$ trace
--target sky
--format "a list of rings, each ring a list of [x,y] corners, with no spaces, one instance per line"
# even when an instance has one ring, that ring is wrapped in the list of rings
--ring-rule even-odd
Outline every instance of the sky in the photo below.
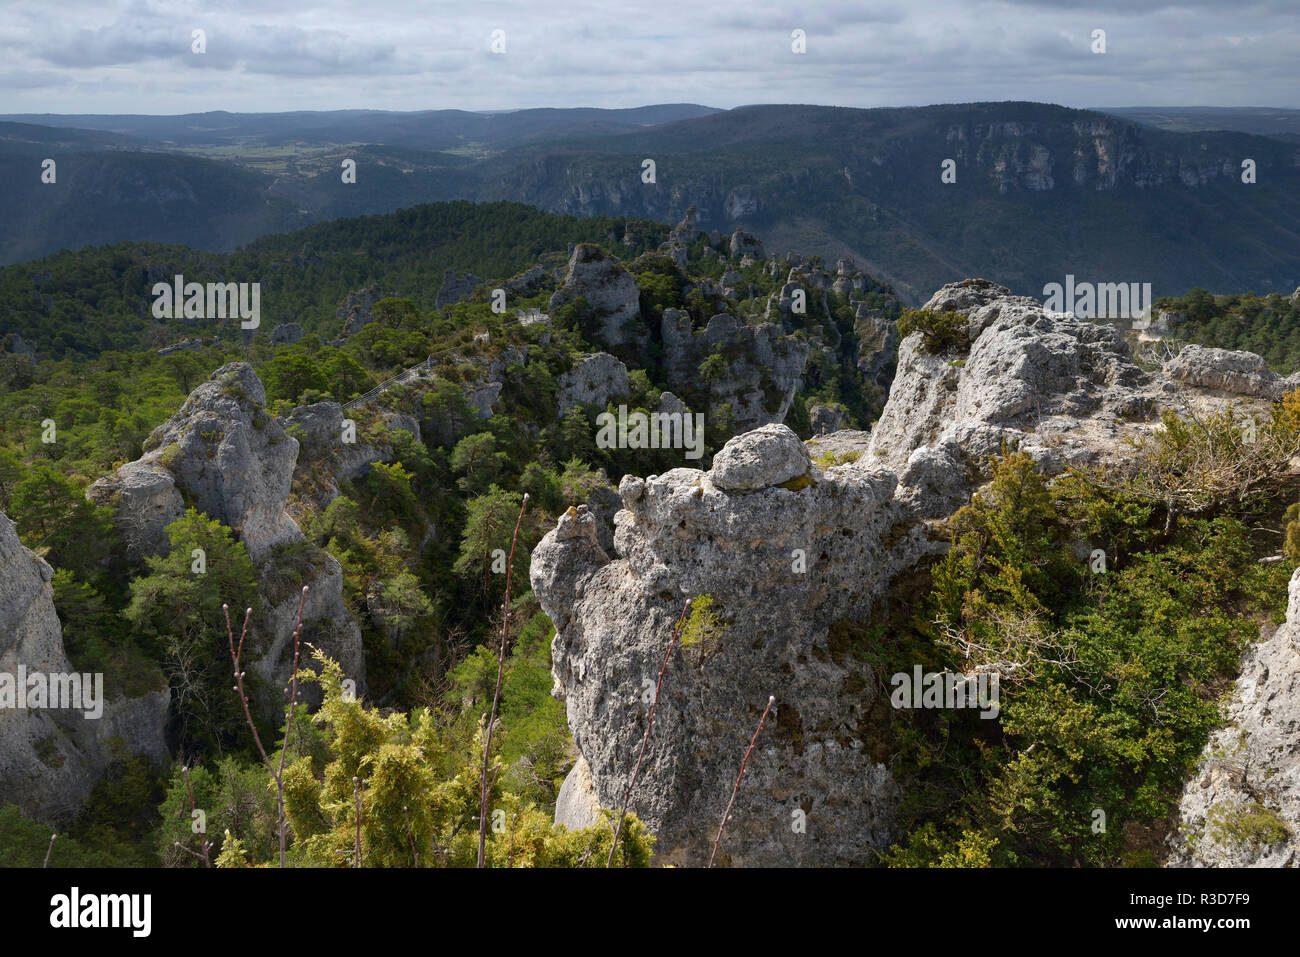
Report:
[[[725,108],[754,103],[804,103],[864,107],[1000,100],[1046,101],[1073,107],[1164,106],[1259,106],[1300,108],[1300,0],[1151,0],[838,0],[768,3],[761,0],[591,0],[445,3],[414,0],[199,2],[176,0],[0,0],[0,113],[175,113],[351,109],[505,109],[585,106],[614,108],[683,101]],[[193,31],[204,30],[206,52],[194,53]],[[1105,31],[1105,53],[1092,52],[1096,30]],[[804,31],[806,53],[793,52],[795,30]]]

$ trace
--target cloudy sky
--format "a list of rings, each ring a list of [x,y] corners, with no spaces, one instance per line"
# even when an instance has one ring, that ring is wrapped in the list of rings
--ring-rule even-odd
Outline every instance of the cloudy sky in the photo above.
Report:
[[[519,2],[412,0],[193,2],[185,0],[5,0],[0,29],[0,102],[5,112],[164,113],[309,109],[505,109],[546,106],[624,107],[667,102],[691,102],[726,108],[749,103],[798,102],[868,107],[1025,98],[1073,106],[1180,105],[1300,107],[1300,2],[1289,0],[839,0],[775,3],[757,0],[526,0]],[[791,52],[793,30],[805,31],[806,54]],[[192,53],[192,34],[206,31],[206,54]],[[1106,53],[1092,53],[1094,30],[1105,30]],[[504,30],[504,55],[492,52],[492,33]]]

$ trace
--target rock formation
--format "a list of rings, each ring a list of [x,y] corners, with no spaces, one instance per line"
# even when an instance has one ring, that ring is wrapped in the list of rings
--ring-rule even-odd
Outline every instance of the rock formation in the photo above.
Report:
[[[450,305],[468,298],[478,286],[483,284],[484,280],[470,273],[457,279],[454,270],[449,269],[444,272],[444,280],[435,297],[435,308],[441,309],[445,306]]]
[[[595,806],[617,807],[633,769],[646,721],[646,689],[651,689],[685,600],[707,593],[728,629],[705,656],[678,648],[669,663],[653,734],[631,806],[660,837],[656,853],[664,863],[699,864],[706,857],[743,752],[769,694],[777,696],[774,716],[753,754],[723,844],[724,861],[736,866],[862,864],[888,842],[899,788],[888,771],[887,715],[879,676],[847,647],[891,588],[906,587],[907,573],[945,549],[929,528],[967,502],[983,476],[987,457],[1006,445],[1032,453],[1047,471],[1132,454],[1126,440],[1152,434],[1162,409],[1266,409],[1255,379],[1232,376],[1243,364],[1231,354],[1200,356],[1195,378],[1143,373],[1115,328],[1045,311],[1041,304],[979,279],[941,288],[926,308],[960,314],[965,338],[940,355],[928,351],[919,331],[902,342],[891,396],[874,431],[823,435],[807,444],[847,462],[821,471],[810,463],[807,447],[783,426],[769,425],[732,439],[715,457],[709,472],[677,468],[663,475],[622,479],[613,553],[599,541],[597,517],[585,508],[570,510],[533,552],[533,590],[557,629],[551,656],[555,683],[582,759],[566,781],[557,820],[588,821]],[[1286,703],[1295,683],[1294,623],[1300,619],[1300,588],[1293,583],[1291,624],[1248,664],[1238,713],[1261,758],[1256,766],[1277,768],[1282,818],[1295,823],[1294,719]],[[690,329],[665,312],[665,352]],[[804,814],[806,834],[790,827],[793,812]],[[1290,851],[1268,851],[1270,861],[1289,860]],[[1185,817],[1199,813],[1185,799]]]
[[[814,404],[809,407],[809,417],[811,430],[814,436],[836,432],[840,429],[844,418],[844,409],[836,405]]]
[[[361,290],[350,292],[336,311],[336,316],[343,321],[342,335],[345,339],[373,320],[373,307],[379,300],[396,296],[397,293],[385,293],[376,284]]]
[[[744,747],[771,693],[779,696],[771,734],[752,757],[725,841],[726,859],[736,865],[861,863],[886,841],[897,793],[878,740],[878,680],[869,666],[836,646],[831,633],[841,621],[868,621],[870,608],[895,573],[937,547],[893,498],[893,475],[813,468],[803,444],[785,426],[771,425],[731,440],[719,453],[710,472],[679,468],[650,479],[625,478],[620,488],[624,510],[617,515],[614,560],[599,546],[594,516],[584,508],[569,512],[533,552],[531,576],[534,591],[558,629],[552,652],[557,694],[564,698],[575,741],[589,768],[590,790],[580,799],[586,773],[576,769],[567,784],[565,807],[616,806],[633,768],[645,720],[644,690],[653,682],[684,601],[707,592],[731,628],[702,663],[678,649],[666,677],[651,741],[632,807],[658,835],[657,855],[665,863],[698,864],[708,857],[709,825],[720,819]],[[806,834],[790,826],[795,811],[808,816]]]
[[[1176,380],[1192,386],[1235,394],[1255,396],[1275,400],[1296,387],[1295,378],[1287,379],[1272,371],[1263,358],[1252,353],[1204,347],[1192,344],[1185,347],[1163,367],[1165,374]]]
[[[265,412],[265,390],[249,364],[235,361],[220,368],[194,390],[178,412],[151,434],[143,457],[92,483],[86,496],[98,504],[112,507],[136,557],[166,551],[166,525],[183,514],[186,501],[231,528],[239,536],[264,582],[275,570],[277,547],[302,541],[302,531],[285,509],[300,447],[279,420]],[[346,674],[364,688],[364,665],[359,628],[343,605],[341,568],[332,556],[320,551],[306,579],[311,586],[304,615],[304,637],[343,663]],[[264,646],[255,665],[272,684],[282,681],[291,669],[291,652],[285,649],[297,612],[298,594],[275,601],[257,627]]]
[[[0,707],[0,803],[15,803],[28,813],[44,816],[59,816],[76,811],[118,753],[140,753],[159,763],[169,760],[164,734],[170,697],[167,687],[137,697],[125,697],[116,685],[119,675],[103,675],[104,708],[100,717],[88,717],[85,709]],[[20,672],[65,675],[74,672],[64,649],[61,626],[53,603],[51,566],[21,544],[12,521],[0,512],[0,673],[16,684]]]
[[[879,311],[870,309],[864,303],[859,303],[854,323],[854,333],[857,349],[855,363],[857,367],[868,380],[884,390],[889,388],[898,342],[897,324],[883,316]]]
[[[258,377],[247,363],[229,363],[193,391],[180,410],[150,435],[144,456],[119,472],[94,482],[87,496],[100,505],[112,505],[115,493],[122,492],[122,504],[130,507],[127,491],[143,474],[150,492],[147,513],[130,508],[128,533],[155,542],[165,541],[165,523],[184,513],[182,491],[190,496],[196,508],[230,527],[241,537],[254,561],[260,561],[275,544],[296,540],[301,535],[284,508],[298,448],[277,420],[265,413],[265,391]]]
[[[297,323],[279,324],[273,328],[270,337],[272,344],[294,344],[301,340],[304,334],[302,327]]]
[[[1300,700],[1300,572],[1291,577],[1286,621],[1267,639],[1249,647],[1243,657],[1242,671],[1226,706],[1225,725],[1210,737],[1197,771],[1186,786],[1179,808],[1179,828],[1171,837],[1170,865],[1201,867],[1300,867]]]
[[[196,338],[188,337],[180,340],[172,344],[157,350],[156,354],[160,356],[168,356],[184,351],[197,351],[203,348],[203,340]]]
[[[392,462],[396,458],[392,446],[385,441],[366,442],[358,432],[358,442],[343,442],[345,412],[337,402],[328,401],[295,408],[284,422],[285,431],[299,440],[299,449],[295,477],[311,478],[315,481],[300,483],[301,493],[307,495],[321,509],[339,495],[338,482],[356,479],[366,474],[374,462]],[[420,427],[414,416],[389,412],[383,414],[386,426],[410,432],[416,440],[420,440]],[[303,476],[304,469],[310,471],[310,476]]]
[[[731,259],[740,261],[747,258],[756,261],[763,261],[766,257],[762,242],[755,236],[742,230],[736,230],[731,236],[729,246],[729,254]]]
[[[557,397],[558,413],[561,417],[572,407],[585,404],[596,405],[602,410],[611,398],[628,395],[630,389],[627,369],[624,363],[608,353],[596,353],[582,357],[568,372],[559,375]]]
[[[924,308],[965,314],[969,347],[938,354],[928,352],[919,333],[908,337],[899,347],[898,368],[885,409],[872,432],[868,458],[874,465],[895,470],[907,485],[914,453],[936,460],[915,478],[960,472],[998,452],[1004,441],[1030,452],[1050,469],[1095,460],[1100,450],[1115,447],[1128,419],[1150,415],[1161,392],[1134,363],[1128,348],[1114,327],[1047,313],[1035,299],[1011,296],[1007,289],[977,281],[943,287]],[[932,502],[936,516],[954,505],[951,496],[941,495]]]
[[[640,292],[635,279],[618,261],[593,244],[581,243],[573,249],[563,285],[550,297],[548,308],[551,313],[574,299],[583,298],[596,319],[599,339],[609,348],[626,344],[643,345],[649,336],[640,316]]]
[[[781,327],[773,323],[750,325],[731,315],[716,314],[702,331],[695,332],[689,315],[677,309],[665,309],[661,323],[666,377],[670,387],[689,392],[705,392],[709,398],[708,416],[716,416],[724,404],[730,406],[734,429],[743,429],[784,421],[799,386],[811,347],[806,339],[782,333]],[[700,378],[699,365],[713,353],[721,354],[727,362],[722,376],[706,383]]]

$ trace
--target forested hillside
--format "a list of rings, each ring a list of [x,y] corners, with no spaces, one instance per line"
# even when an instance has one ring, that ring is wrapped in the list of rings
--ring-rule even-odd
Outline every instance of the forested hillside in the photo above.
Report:
[[[635,254],[661,243],[669,227],[647,222],[558,216],[513,203],[476,204],[457,202],[422,206],[387,214],[320,224],[287,234],[269,236],[236,253],[222,254],[151,243],[124,243],[69,251],[0,268],[0,333],[16,332],[46,356],[92,356],[106,350],[160,347],[182,336],[216,336],[233,341],[239,332],[229,324],[205,320],[160,322],[152,317],[152,284],[183,274],[187,282],[260,282],[264,335],[277,324],[295,322],[324,339],[336,338],[342,323],[334,313],[348,292],[376,284],[398,292],[424,309],[432,306],[446,269],[507,278],[548,253],[564,258],[567,244],[582,242],[618,243]]]
[[[43,116],[8,125],[9,139],[0,139],[0,171],[14,187],[0,211],[14,227],[0,239],[0,263],[122,238],[186,244],[209,252],[228,251],[264,235],[320,221],[452,200],[521,202],[557,213],[676,222],[686,207],[697,206],[701,228],[761,233],[772,251],[857,260],[915,305],[954,275],[982,275],[1029,296],[1068,273],[1093,281],[1151,281],[1156,295],[1176,295],[1195,285],[1225,291],[1289,292],[1297,283],[1296,224],[1300,217],[1294,142],[1236,129],[1273,129],[1242,120],[1225,131],[1197,126],[1159,129],[1103,113],[1032,102],[980,102],[897,109],[859,109],[798,105],[756,105],[727,110],[667,106],[628,111],[525,111],[500,115],[348,112],[316,115],[93,118],[95,132],[39,127]],[[58,184],[40,182],[41,156],[60,162]],[[127,136],[159,136],[148,148],[131,149]],[[343,181],[343,165],[356,163],[355,182]]]

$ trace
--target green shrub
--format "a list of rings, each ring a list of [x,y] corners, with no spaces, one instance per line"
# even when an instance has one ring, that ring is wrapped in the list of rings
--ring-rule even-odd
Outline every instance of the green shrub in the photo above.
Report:
[[[901,338],[905,338],[914,332],[919,332],[923,335],[922,343],[924,350],[930,353],[939,354],[955,349],[968,349],[971,344],[968,328],[969,320],[965,314],[956,312],[937,312],[932,310],[908,309],[898,318],[898,331]]]
[[[1285,822],[1275,810],[1268,808],[1257,802],[1239,805],[1219,802],[1206,815],[1209,836],[1216,843],[1226,847],[1244,847],[1256,850],[1286,840],[1290,833]]]

